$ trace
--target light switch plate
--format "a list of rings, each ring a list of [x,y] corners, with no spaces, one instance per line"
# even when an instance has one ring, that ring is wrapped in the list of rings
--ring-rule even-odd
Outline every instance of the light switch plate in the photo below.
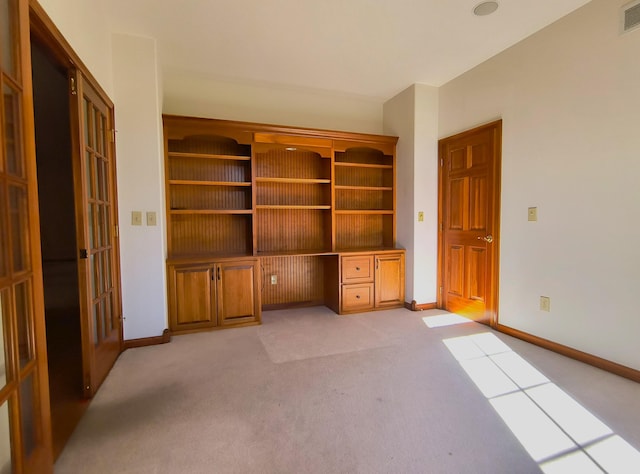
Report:
[[[418,222],[423,222],[424,220],[424,213],[423,211],[419,211],[418,214]]]
[[[142,212],[140,211],[132,211],[131,214],[131,224],[135,226],[141,226],[142,224]]]
[[[528,210],[528,221],[537,221],[537,207],[529,207]]]
[[[541,311],[550,312],[550,299],[549,297],[541,296],[540,299],[540,309]]]
[[[156,212],[152,211],[148,211],[146,214],[147,226],[155,226],[157,225],[156,218]]]

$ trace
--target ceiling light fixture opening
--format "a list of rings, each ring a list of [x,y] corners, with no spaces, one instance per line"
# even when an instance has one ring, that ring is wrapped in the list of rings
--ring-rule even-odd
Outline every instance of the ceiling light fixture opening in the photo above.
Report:
[[[495,12],[498,8],[499,4],[494,1],[487,1],[479,4],[474,7],[473,12],[476,16],[484,16],[489,15]]]

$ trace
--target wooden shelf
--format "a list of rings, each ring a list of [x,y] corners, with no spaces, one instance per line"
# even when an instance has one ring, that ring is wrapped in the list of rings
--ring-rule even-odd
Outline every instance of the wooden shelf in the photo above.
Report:
[[[299,249],[290,251],[270,252],[258,251],[256,256],[261,257],[275,257],[298,256],[326,256],[337,255],[337,253],[330,250],[324,249]]]
[[[250,161],[252,157],[248,156],[233,155],[213,154],[202,153],[180,152],[173,152],[169,151],[167,155],[171,158],[190,158],[213,159],[223,160],[246,161]]]
[[[295,178],[269,177],[256,177],[256,182],[275,183],[281,183],[304,184],[328,184],[332,183],[330,179],[317,179]]]
[[[286,210],[330,210],[332,206],[328,205],[256,205],[256,209],[270,209],[279,210],[277,209]]]
[[[395,211],[391,210],[334,210],[335,214],[340,215],[393,215]]]
[[[349,167],[362,168],[385,169],[393,169],[393,165],[372,164],[364,163],[339,162],[335,162],[335,167]]]
[[[346,190],[369,191],[393,191],[393,187],[389,187],[367,186],[361,186],[341,185],[336,185],[335,188],[337,190]]]
[[[185,180],[170,180],[167,182],[171,185],[183,185],[206,186],[218,186],[241,187],[251,187],[253,183],[249,182],[244,182],[222,181],[207,181]]]
[[[249,215],[253,213],[252,209],[230,210],[218,209],[214,210],[204,209],[171,209],[170,212],[173,215],[213,215],[218,214],[225,215]]]

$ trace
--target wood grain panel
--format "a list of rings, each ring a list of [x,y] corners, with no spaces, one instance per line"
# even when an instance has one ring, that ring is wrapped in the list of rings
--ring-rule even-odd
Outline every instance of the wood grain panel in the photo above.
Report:
[[[350,214],[348,215],[336,215],[336,248],[341,250],[369,248],[373,249],[378,248],[388,248],[393,247],[393,215],[367,214]]]
[[[462,179],[452,179],[450,182],[449,193],[450,201],[448,209],[449,213],[447,221],[449,230],[463,230],[465,227],[465,211],[466,207],[465,190],[465,185],[466,181],[463,177]]]
[[[387,255],[375,255],[375,304],[376,308],[404,305],[404,297],[405,267],[403,254],[391,254]]]
[[[342,283],[352,283],[373,281],[374,277],[374,259],[373,255],[362,255],[358,256],[344,256],[341,258],[342,278]]]
[[[393,187],[393,170],[389,168],[374,168],[352,167],[336,166],[335,171],[335,185],[374,187]]]
[[[465,146],[461,148],[450,150],[450,155],[449,168],[450,172],[453,172],[467,169],[467,150]]]
[[[489,157],[489,152],[485,143],[481,143],[479,144],[475,144],[471,146],[471,163],[470,168],[476,168],[481,167],[487,164]]]
[[[336,189],[336,210],[368,210],[393,210],[393,191],[350,189]]]
[[[256,201],[258,205],[331,205],[331,188],[329,184],[315,184],[283,183],[260,182],[256,184]]]
[[[209,215],[205,214],[191,215],[180,215],[172,215],[171,222],[170,235],[172,244],[170,257],[177,257],[195,255],[252,255],[251,226],[251,215]]]
[[[223,160],[190,158],[177,158],[169,157],[168,175],[168,179],[173,180],[206,181],[241,182],[251,182],[251,177],[250,162],[246,161]]]
[[[305,178],[308,179],[331,179],[330,159],[322,158],[318,153],[303,151],[288,151],[281,149],[275,149],[255,154],[254,170],[257,177]]]
[[[214,154],[228,155],[251,156],[251,147],[248,145],[240,145],[233,139],[221,136],[211,135],[194,135],[181,140],[173,139],[168,140],[168,150],[171,152],[184,152],[191,153]]]
[[[486,248],[482,247],[468,247],[467,258],[466,262],[467,266],[468,283],[467,286],[468,298],[470,299],[484,302],[486,298]]]
[[[205,322],[215,324],[214,315],[211,298],[211,268],[195,267],[197,268],[176,268],[175,278],[176,284],[176,300],[181,303],[175,307],[175,321],[178,327],[181,325]]]
[[[217,209],[234,210],[251,209],[252,205],[251,196],[251,187],[246,187],[178,185],[170,185],[169,196],[171,210],[186,210],[190,209],[197,210],[212,210]]]
[[[360,283],[358,284],[342,285],[342,304],[341,308],[342,312],[366,311],[374,308],[374,283]]]
[[[218,323],[222,325],[235,324],[241,321],[245,322],[259,320],[260,311],[257,296],[256,287],[258,280],[255,261],[240,261],[236,262],[224,262],[216,265]]]
[[[368,164],[391,165],[393,164],[393,157],[389,155],[386,155],[380,151],[364,147],[354,147],[342,152],[335,152],[335,162],[342,162]]]
[[[291,252],[303,250],[310,250],[321,251],[330,249],[331,245],[330,239],[331,211],[298,209],[260,209],[256,211],[257,227],[257,238],[258,252]]]
[[[262,277],[262,304],[267,305],[304,304],[323,304],[324,296],[324,264],[323,257],[315,256],[280,256],[276,257],[261,257]],[[277,275],[277,285],[271,285],[271,275]]]
[[[469,181],[469,229],[474,230],[485,230],[487,227],[486,216],[487,218],[487,195],[487,180],[486,176],[480,176],[476,177],[471,177]]]
[[[447,288],[449,293],[458,296],[462,296],[464,291],[464,246],[453,245],[448,248],[448,254],[449,272],[448,270],[449,279]]]

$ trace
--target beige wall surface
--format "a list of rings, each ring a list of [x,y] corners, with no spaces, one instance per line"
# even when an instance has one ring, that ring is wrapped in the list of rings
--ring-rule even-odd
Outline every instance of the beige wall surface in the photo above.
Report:
[[[640,194],[638,184],[640,177],[640,29],[621,36],[619,29],[620,8],[627,0],[595,0],[585,6],[440,88],[439,134],[441,138],[501,117],[503,121],[503,146],[501,218],[500,323],[640,370],[640,354],[636,340],[640,330],[637,293],[640,282]],[[551,297],[551,312],[539,311],[540,295]],[[527,222],[527,207],[538,206],[538,222]]]

